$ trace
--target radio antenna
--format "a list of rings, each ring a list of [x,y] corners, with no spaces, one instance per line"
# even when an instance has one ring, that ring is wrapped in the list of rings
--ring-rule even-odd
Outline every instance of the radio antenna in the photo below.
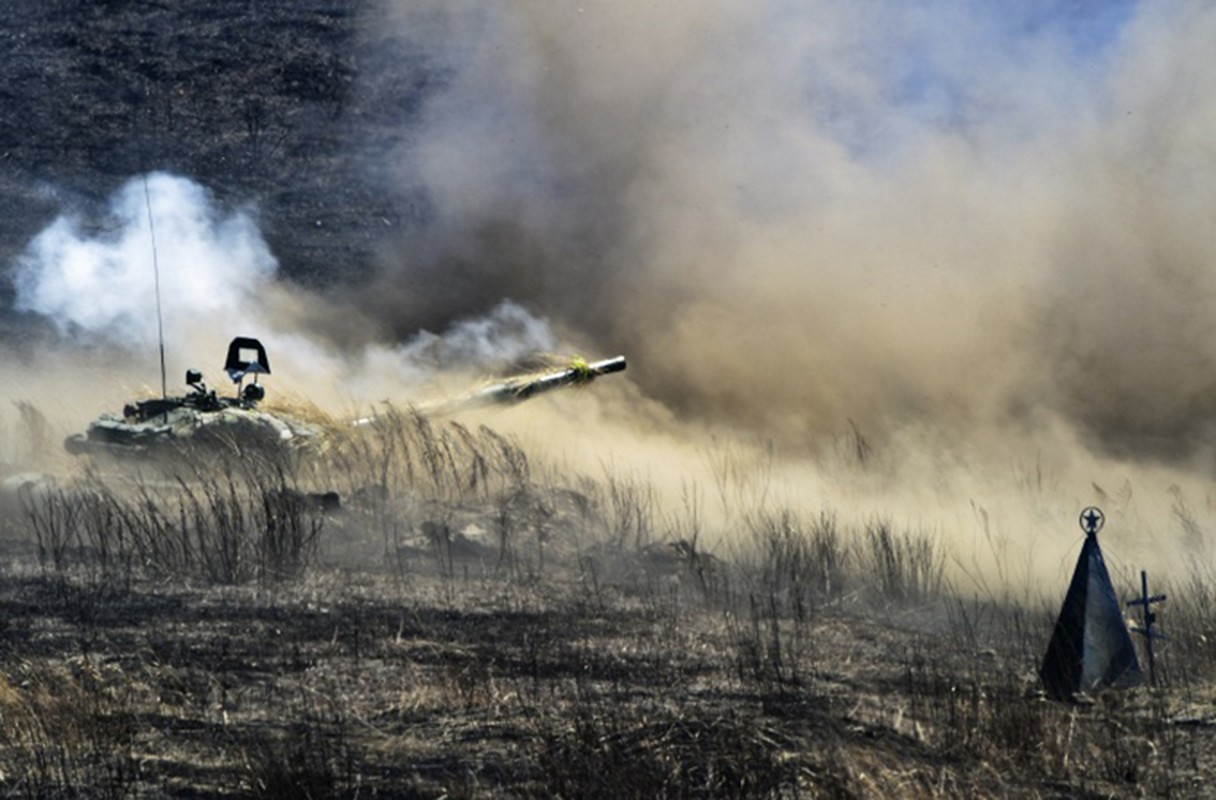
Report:
[[[143,176],[143,183],[149,227],[152,255],[156,301],[158,332],[160,370],[162,388],[162,399],[167,399],[167,388],[164,341],[159,270],[155,231],[152,211],[147,172]]]

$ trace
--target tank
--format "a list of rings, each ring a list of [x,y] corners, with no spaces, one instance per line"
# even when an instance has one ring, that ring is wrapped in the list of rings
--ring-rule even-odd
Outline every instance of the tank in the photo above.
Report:
[[[221,396],[203,382],[201,371],[187,370],[185,380],[188,390],[186,394],[138,401],[127,404],[120,414],[106,413],[90,423],[86,432],[69,436],[64,447],[72,454],[105,453],[116,455],[142,455],[156,449],[210,437],[236,437],[243,441],[286,442],[319,435],[320,428],[287,416],[259,411],[258,406],[266,395],[259,378],[271,372],[265,348],[259,340],[248,337],[236,337],[229,345],[223,369],[237,386],[234,396]]]
[[[265,347],[254,337],[235,337],[229,345],[223,369],[236,386],[233,396],[221,396],[203,382],[201,372],[193,369],[186,371],[185,382],[189,390],[184,394],[127,403],[121,414],[107,413],[93,421],[85,432],[71,435],[65,441],[65,449],[74,455],[102,453],[120,456],[142,456],[166,449],[178,450],[190,444],[226,442],[306,447],[324,436],[325,428],[285,414],[258,409],[266,394],[260,378],[272,372]],[[443,415],[473,407],[515,404],[556,388],[585,385],[600,376],[622,371],[627,367],[623,356],[591,362],[578,358],[540,370],[495,381],[455,399],[414,407],[424,415]],[[351,420],[351,426],[363,426],[373,422],[374,418]]]

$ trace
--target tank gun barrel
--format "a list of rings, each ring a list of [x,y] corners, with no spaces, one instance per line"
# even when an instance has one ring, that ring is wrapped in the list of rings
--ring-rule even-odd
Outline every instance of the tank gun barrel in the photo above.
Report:
[[[103,414],[91,423],[86,432],[68,437],[64,447],[73,455],[98,452],[142,454],[151,447],[189,440],[201,432],[234,431],[245,437],[256,435],[283,441],[314,435],[313,426],[290,420],[290,416],[256,409],[265,392],[256,377],[271,373],[265,349],[257,339],[239,336],[231,341],[224,369],[239,387],[246,376],[254,375],[254,382],[241,388],[237,397],[220,397],[206,387],[198,370],[187,370],[186,383],[192,389],[187,395],[135,401],[124,408],[122,414]],[[560,387],[586,385],[598,377],[626,370],[624,355],[592,362],[580,358],[485,385],[456,398],[413,406],[414,411],[425,415],[437,415],[491,405],[511,405]],[[375,424],[375,416],[350,421],[355,426]]]
[[[623,355],[593,362],[576,359],[566,368],[525,376],[514,377],[483,387],[456,404],[460,408],[475,407],[483,405],[518,403],[550,390],[566,386],[586,384],[600,376],[626,370],[626,360]]]
[[[574,359],[566,366],[508,378],[482,387],[456,399],[423,403],[415,407],[418,412],[426,416],[446,414],[468,409],[497,405],[513,405],[554,389],[569,386],[585,385],[601,376],[626,370],[626,359],[623,355],[612,358],[591,362],[578,358]],[[354,420],[352,424],[358,427],[373,424],[377,418],[372,416]]]

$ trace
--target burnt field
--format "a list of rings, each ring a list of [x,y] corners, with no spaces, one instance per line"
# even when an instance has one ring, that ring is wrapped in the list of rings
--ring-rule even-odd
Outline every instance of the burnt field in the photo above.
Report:
[[[383,417],[374,432],[331,443],[323,459],[233,448],[224,458],[131,469],[98,463],[71,482],[30,484],[9,498],[4,530],[0,696],[3,786],[14,795],[140,797],[548,797],[1022,797],[1203,796],[1214,773],[1212,606],[1203,580],[1168,586],[1170,643],[1159,656],[1162,687],[1093,694],[1075,705],[1045,699],[1036,674],[1056,609],[955,591],[943,573],[948,554],[930,538],[879,520],[855,530],[832,517],[769,507],[741,509],[735,545],[715,555],[703,550],[700,505],[664,511],[647,484],[618,476],[552,475],[507,436],[403,413]],[[341,510],[317,508],[307,493],[325,486],[348,498]]]
[[[0,59],[0,172],[4,209],[0,226],[0,261],[7,265],[42,227],[63,211],[96,212],[115,189],[133,175],[160,170],[190,176],[212,188],[223,203],[257,206],[261,227],[288,276],[314,282],[348,281],[367,271],[380,241],[426,214],[417,195],[384,180],[373,168],[376,158],[408,136],[410,117],[438,77],[411,60],[407,51],[371,47],[364,32],[375,28],[374,3],[273,2],[227,2],[185,7],[153,2],[14,2],[3,9],[3,55]]]

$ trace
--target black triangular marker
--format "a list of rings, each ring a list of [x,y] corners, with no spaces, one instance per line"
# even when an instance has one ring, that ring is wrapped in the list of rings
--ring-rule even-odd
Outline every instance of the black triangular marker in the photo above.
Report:
[[[1039,674],[1049,695],[1056,700],[1070,700],[1077,693],[1101,688],[1139,686],[1143,680],[1135,650],[1097,540],[1097,531],[1101,526],[1100,511],[1088,508],[1081,518],[1087,535]]]

